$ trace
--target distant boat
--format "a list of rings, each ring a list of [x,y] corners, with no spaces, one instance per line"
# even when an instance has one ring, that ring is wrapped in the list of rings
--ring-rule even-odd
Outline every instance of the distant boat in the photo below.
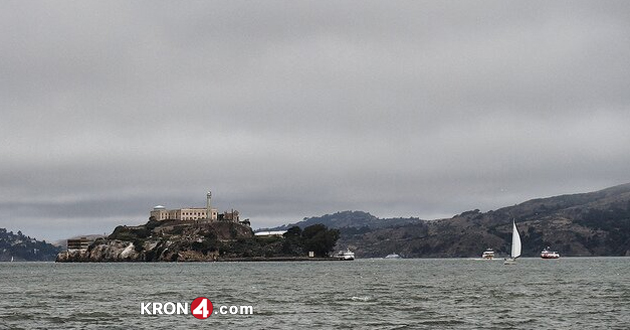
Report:
[[[388,255],[384,258],[387,259],[399,259],[403,258],[399,255],[395,253],[393,253]]]
[[[12,263],[14,261],[14,257],[12,255],[11,260]]]
[[[482,253],[482,259],[487,260],[493,260],[495,255],[493,249],[489,248],[487,250]]]
[[[343,260],[347,260],[347,261],[356,259],[355,258],[355,256],[354,252],[350,251],[349,247],[346,251],[340,251],[336,256],[338,259]]]
[[[520,236],[514,221],[513,222],[512,243],[510,257],[505,259],[504,264],[514,264],[517,258],[520,257],[521,253],[522,246]]]
[[[544,259],[557,259],[560,257],[559,253],[555,251],[551,251],[549,247],[548,247],[542,251],[541,254],[541,258]]]

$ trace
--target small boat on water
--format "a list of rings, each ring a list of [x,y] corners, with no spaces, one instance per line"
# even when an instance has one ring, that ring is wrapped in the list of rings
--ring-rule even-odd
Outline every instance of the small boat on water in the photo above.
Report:
[[[511,252],[510,257],[505,259],[504,264],[507,265],[511,265],[516,263],[516,259],[521,255],[522,246],[520,236],[514,221],[513,222],[512,243],[511,248]]]
[[[557,259],[560,257],[559,253],[555,251],[551,251],[549,247],[548,247],[542,251],[541,254],[541,258],[544,259]]]
[[[400,259],[403,258],[399,255],[395,253],[393,253],[388,255],[383,259]]]
[[[355,259],[355,255],[354,252],[350,251],[349,247],[346,251],[339,251],[339,252],[336,256],[338,259],[343,260],[350,261],[348,260],[353,260]]]
[[[487,260],[493,260],[495,255],[493,249],[489,248],[487,250],[482,253],[482,259]]]

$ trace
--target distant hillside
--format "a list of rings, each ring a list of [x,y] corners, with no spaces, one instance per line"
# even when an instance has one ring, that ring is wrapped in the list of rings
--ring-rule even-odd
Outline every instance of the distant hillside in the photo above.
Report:
[[[564,256],[630,256],[630,183],[595,192],[566,195],[530,200],[520,204],[483,213],[478,210],[467,211],[448,219],[426,221],[415,218],[407,219],[379,219],[363,212],[343,212],[319,217],[307,218],[296,224],[301,226],[321,221],[331,228],[340,228],[341,236],[337,246],[340,250],[349,247],[355,251],[358,257],[380,257],[395,252],[407,257],[479,257],[488,246],[504,256],[508,254],[511,238],[511,221],[516,221],[523,243],[523,256],[538,256],[541,250],[548,246],[559,251]]]
[[[378,218],[366,212],[358,211],[343,211],[332,214],[327,214],[322,216],[316,217],[305,218],[301,221],[296,223],[272,228],[269,230],[286,230],[293,226],[298,226],[303,229],[304,228],[316,224],[323,224],[330,228],[335,228],[335,229],[351,227],[358,228],[366,227],[373,229],[417,223],[423,221],[418,218]]]
[[[15,261],[50,261],[54,260],[60,248],[48,243],[44,241],[37,241],[36,239],[23,235],[21,231],[19,231],[15,234],[5,228],[0,228],[0,261],[11,261],[12,259]]]

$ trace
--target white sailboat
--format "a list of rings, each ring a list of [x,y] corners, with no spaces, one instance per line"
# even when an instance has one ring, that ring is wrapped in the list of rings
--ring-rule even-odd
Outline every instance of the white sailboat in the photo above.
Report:
[[[505,259],[504,264],[514,264],[517,258],[520,257],[521,253],[522,246],[520,236],[514,221],[513,222],[513,229],[512,238],[511,253],[510,257]]]

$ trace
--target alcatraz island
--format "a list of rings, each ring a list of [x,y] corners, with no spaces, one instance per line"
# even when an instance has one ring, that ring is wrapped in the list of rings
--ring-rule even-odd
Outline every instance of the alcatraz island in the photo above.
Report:
[[[154,207],[146,224],[134,226],[117,226],[109,236],[92,239],[86,237],[67,240],[67,250],[59,253],[56,262],[151,262],[164,261],[168,262],[205,261],[277,261],[326,260],[338,260],[329,256],[339,237],[339,231],[335,229],[328,229],[325,225],[317,224],[302,229],[296,225],[285,231],[265,232],[255,235],[251,228],[249,219],[241,220],[238,210],[227,211],[219,214],[217,209],[211,206],[212,193],[208,191],[206,207],[194,207],[175,209],[167,209],[160,205]]]

